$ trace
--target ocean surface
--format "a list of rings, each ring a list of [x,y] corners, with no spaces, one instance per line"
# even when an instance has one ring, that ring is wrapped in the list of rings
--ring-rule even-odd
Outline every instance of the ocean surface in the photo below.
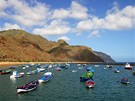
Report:
[[[67,68],[69,69],[63,69],[59,72],[54,69],[56,68],[50,68],[44,72],[35,74],[36,75],[26,75],[25,73],[24,77],[18,78],[13,80],[9,78],[11,74],[0,75],[0,101],[135,101],[135,77],[132,72],[135,71],[135,67],[133,67],[133,70],[125,70],[123,66],[115,66],[114,65],[112,69],[107,68],[106,70],[106,65],[99,65],[97,66],[88,64],[85,68],[85,66],[78,67],[77,64],[72,64]],[[19,86],[23,85],[33,80],[39,79],[43,74],[48,71],[52,71],[54,75],[49,82],[39,84],[37,88],[34,90],[30,92],[21,94],[17,94],[16,91],[16,87]],[[85,83],[86,82],[80,82],[80,76],[84,73],[86,72],[86,67],[92,67],[95,71],[93,78],[95,82],[95,84],[94,88],[90,89],[86,88]],[[122,84],[120,81],[122,77],[126,77],[130,79],[129,80],[130,84],[126,85]],[[30,68],[22,69],[22,68],[18,71],[27,73],[30,69],[34,71],[35,67],[28,67]],[[114,73],[114,68],[118,68],[120,71],[120,73]],[[72,72],[72,70],[76,70],[78,72]]]

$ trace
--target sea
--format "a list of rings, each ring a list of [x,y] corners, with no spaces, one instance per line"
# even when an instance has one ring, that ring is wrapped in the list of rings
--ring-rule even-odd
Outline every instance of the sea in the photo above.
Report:
[[[91,64],[83,65],[82,64],[78,66],[78,64],[69,64],[71,65],[67,69],[63,69],[60,71],[56,71],[56,69],[52,67],[53,68],[49,68],[43,72],[39,72],[39,73],[33,75],[29,75],[25,74],[24,75],[23,77],[14,79],[10,79],[10,74],[0,75],[0,101],[135,101],[135,76],[133,76],[133,71],[135,71],[135,66],[133,66],[133,70],[126,70],[123,65],[112,65],[112,68],[107,68],[107,66],[102,64],[98,65]],[[19,86],[23,85],[31,81],[36,80],[43,76],[45,72],[49,72],[48,71],[52,72],[53,76],[49,82],[39,84],[36,89],[30,92],[21,94],[17,94],[16,91],[16,87]],[[95,72],[93,78],[93,79],[95,83],[95,87],[90,89],[86,88],[85,82],[80,82],[80,76],[85,73],[86,73],[86,67],[91,67],[93,68]],[[29,71],[29,70],[33,70],[37,68],[35,66],[24,69],[22,68],[11,69],[13,70],[11,71],[18,70],[25,73]],[[126,77],[128,78],[130,83],[126,85],[121,83],[120,81],[122,77]],[[114,73],[114,69],[118,68],[121,71],[118,73]]]

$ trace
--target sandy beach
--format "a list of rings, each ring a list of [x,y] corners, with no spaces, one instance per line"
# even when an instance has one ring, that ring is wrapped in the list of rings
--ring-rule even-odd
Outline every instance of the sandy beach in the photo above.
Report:
[[[81,64],[86,63],[91,63],[89,62],[0,62],[0,68],[3,67],[12,66],[17,65],[30,64],[35,64],[40,63],[38,64],[47,63],[45,64],[50,63],[83,63]]]

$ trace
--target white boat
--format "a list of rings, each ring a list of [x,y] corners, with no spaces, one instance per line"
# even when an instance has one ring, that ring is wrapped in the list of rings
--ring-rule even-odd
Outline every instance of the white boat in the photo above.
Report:
[[[132,66],[128,63],[126,63],[125,68],[125,69],[129,70],[132,70]]]
[[[44,72],[45,70],[45,68],[37,68],[37,72]]]
[[[17,71],[13,71],[13,75],[10,76],[10,78],[18,78],[23,76],[25,74],[23,73],[18,73]]]
[[[120,72],[119,69],[114,69],[114,73],[119,73]]]
[[[72,72],[77,72],[77,70],[72,70]]]

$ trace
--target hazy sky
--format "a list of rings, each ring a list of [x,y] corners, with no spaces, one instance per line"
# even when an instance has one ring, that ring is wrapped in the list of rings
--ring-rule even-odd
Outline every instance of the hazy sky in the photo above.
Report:
[[[22,29],[26,31],[31,33],[40,35],[52,41],[56,41],[59,39],[64,39],[68,43],[72,45],[84,45],[89,47],[94,50],[103,52],[111,56],[115,60],[119,62],[135,62],[135,4],[134,0],[0,0],[0,30],[17,29]]]

